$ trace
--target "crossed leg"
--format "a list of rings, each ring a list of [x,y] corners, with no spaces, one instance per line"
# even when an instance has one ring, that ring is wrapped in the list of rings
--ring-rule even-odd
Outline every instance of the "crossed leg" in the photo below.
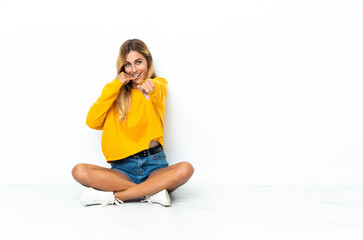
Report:
[[[89,164],[78,164],[73,168],[72,173],[74,179],[83,185],[89,187],[104,191],[113,191],[115,196],[121,201],[125,201],[138,198],[156,193],[166,188],[170,193],[187,182],[194,173],[194,167],[188,162],[181,162],[165,168],[154,171],[145,182],[138,184],[133,183],[126,175],[116,170],[101,167]]]

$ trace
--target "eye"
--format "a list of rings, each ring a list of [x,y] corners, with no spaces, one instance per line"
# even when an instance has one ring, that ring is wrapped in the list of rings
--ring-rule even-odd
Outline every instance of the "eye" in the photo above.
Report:
[[[139,60],[135,63],[137,64],[141,64],[142,62],[143,61]]]
[[[127,63],[123,65],[126,67],[130,66],[130,63]]]

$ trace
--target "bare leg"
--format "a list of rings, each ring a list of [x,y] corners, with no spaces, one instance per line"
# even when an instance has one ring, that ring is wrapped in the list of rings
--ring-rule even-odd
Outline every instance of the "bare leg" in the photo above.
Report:
[[[115,191],[114,194],[117,198],[123,201],[139,198],[144,196],[153,194],[165,189],[169,191],[173,191],[188,181],[192,175],[194,171],[193,167],[190,163],[186,162],[183,162],[170,166],[166,168],[160,169],[152,173],[146,181],[140,184],[132,186],[124,190],[119,191]]]
[[[106,168],[94,165],[88,164],[78,164],[72,169],[72,174],[75,180],[81,184],[88,187],[92,187],[99,190],[106,191],[122,191],[128,188],[135,186],[136,184],[132,182],[126,175],[116,170]]]

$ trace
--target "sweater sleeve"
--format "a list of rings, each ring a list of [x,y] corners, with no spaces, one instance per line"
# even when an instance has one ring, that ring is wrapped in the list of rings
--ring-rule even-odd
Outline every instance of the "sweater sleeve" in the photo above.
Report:
[[[157,103],[164,102],[166,98],[167,94],[167,87],[168,83],[166,79],[158,77],[152,79],[153,83],[154,83],[155,87],[153,91],[151,91],[149,95],[152,102]]]
[[[122,84],[118,79],[114,79],[113,81],[109,83],[103,88],[101,96],[98,99],[91,107],[89,111],[87,116],[86,123],[90,128],[98,130],[102,130],[105,118],[108,111],[117,97],[117,96],[122,85]]]

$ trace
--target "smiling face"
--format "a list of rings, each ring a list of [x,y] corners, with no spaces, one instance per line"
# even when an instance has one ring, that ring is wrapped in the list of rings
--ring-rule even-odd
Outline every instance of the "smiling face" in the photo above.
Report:
[[[148,71],[148,65],[147,61],[143,55],[136,51],[130,51],[126,56],[125,62],[124,65],[124,69],[126,73],[131,75],[136,78],[133,80],[132,88],[137,88],[137,85],[142,81],[146,79]]]

